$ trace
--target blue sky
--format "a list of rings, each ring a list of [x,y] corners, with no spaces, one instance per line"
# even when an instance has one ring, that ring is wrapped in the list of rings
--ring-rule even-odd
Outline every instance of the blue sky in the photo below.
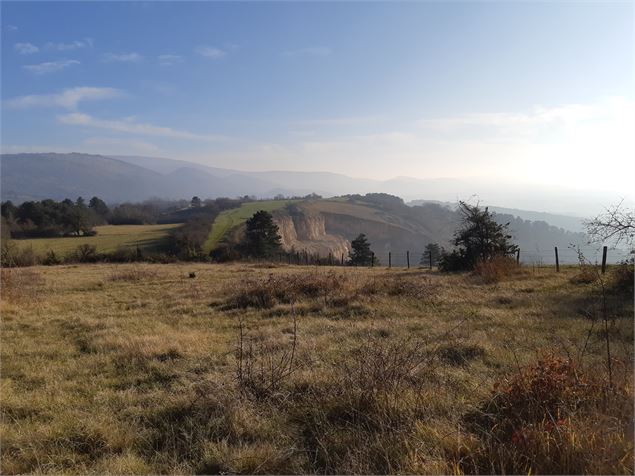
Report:
[[[436,3],[103,3],[2,3],[2,151],[82,151],[94,153],[163,156],[240,169],[328,170],[362,177],[389,178],[394,176],[510,178],[539,183],[562,183],[563,176],[572,186],[606,188],[608,181],[619,190],[630,190],[635,170],[633,163],[634,15],[632,2]]]

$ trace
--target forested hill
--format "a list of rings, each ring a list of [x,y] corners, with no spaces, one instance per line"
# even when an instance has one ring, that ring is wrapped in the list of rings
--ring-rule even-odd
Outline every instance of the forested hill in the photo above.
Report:
[[[519,218],[533,222],[540,221],[546,222],[550,225],[570,231],[575,232],[584,232],[584,219],[578,216],[567,215],[504,207],[488,204],[484,204],[493,212]],[[412,206],[428,203],[434,203],[453,208],[457,205],[451,202],[445,202],[430,200],[414,200],[407,203]]]
[[[521,253],[526,260],[549,262],[554,260],[554,247],[558,247],[562,256],[567,258],[567,261],[575,261],[575,252],[571,246],[579,246],[590,256],[595,254],[595,247],[588,245],[588,238],[586,234],[572,231],[552,225],[543,220],[531,221],[514,215],[493,211],[494,218],[498,223],[505,224],[509,223],[509,230],[515,243],[519,245]],[[430,203],[424,203],[420,205],[410,206],[399,204],[393,198],[391,202],[393,211],[405,217],[411,217],[435,231],[435,237],[437,242],[444,246],[451,244],[453,231],[461,220],[459,213],[452,206]]]
[[[309,199],[297,201],[290,205],[279,208],[273,215],[280,229],[283,243],[287,249],[303,250],[325,256],[331,253],[337,256],[345,253],[351,242],[358,234],[364,233],[372,244],[372,248],[381,262],[386,263],[390,252],[393,264],[398,265],[405,263],[408,251],[412,264],[418,264],[425,247],[428,243],[436,243],[449,250],[452,246],[453,234],[461,222],[461,215],[452,207],[431,203],[408,207],[399,197],[380,193],[362,195],[348,195],[326,199]],[[569,262],[575,262],[575,254],[569,247],[573,245],[581,246],[587,252],[594,253],[587,245],[588,240],[585,234],[571,232],[540,222],[532,222],[504,214],[495,214],[496,221],[508,224],[515,243],[520,246],[522,259],[527,262],[540,262],[549,263],[553,261],[553,250],[556,245],[561,251],[562,258]],[[236,223],[233,229],[227,231],[224,244],[241,235],[240,228],[244,223]]]

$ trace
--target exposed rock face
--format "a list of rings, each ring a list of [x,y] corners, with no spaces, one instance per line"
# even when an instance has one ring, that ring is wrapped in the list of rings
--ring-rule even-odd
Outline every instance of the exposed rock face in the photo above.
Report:
[[[318,254],[323,257],[328,256],[330,252],[337,260],[342,254],[347,257],[351,248],[350,242],[361,233],[365,233],[368,237],[376,254],[380,260],[387,261],[388,251],[393,251],[393,263],[397,264],[401,261],[405,261],[406,249],[412,253],[413,260],[420,255],[427,240],[422,232],[408,229],[403,224],[358,217],[345,214],[316,211],[312,210],[308,207],[298,207],[274,213],[274,220],[278,226],[283,248],[287,251],[295,250]]]
[[[317,253],[321,256],[327,256],[330,252],[337,258],[343,254],[347,256],[350,249],[350,242],[341,235],[327,233],[325,225],[325,217],[321,214],[314,214],[302,212],[297,212],[290,215],[281,213],[276,215],[274,219],[279,228],[279,232],[283,247],[286,251],[294,250],[299,251],[305,250],[310,253]]]

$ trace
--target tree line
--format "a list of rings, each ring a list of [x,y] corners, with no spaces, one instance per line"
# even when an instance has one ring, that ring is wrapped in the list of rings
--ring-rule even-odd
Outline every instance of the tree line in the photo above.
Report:
[[[28,201],[16,206],[10,201],[5,201],[1,205],[2,226],[4,237],[10,236],[14,238],[94,235],[94,226],[107,223],[111,212],[105,202],[97,197],[91,198],[87,203],[81,196],[74,201],[67,199],[58,202],[50,199],[39,201]]]
[[[193,197],[191,201],[183,200],[170,201],[158,199],[149,200],[139,203],[122,203],[109,207],[101,198],[94,196],[88,202],[80,196],[75,200],[66,199],[61,201],[49,199],[38,201],[26,201],[16,206],[10,201],[1,202],[1,210],[3,238],[26,238],[72,236],[89,236],[95,234],[95,227],[101,225],[138,225],[164,223],[184,223],[201,218],[214,218],[217,213],[225,209],[238,207],[250,198],[246,197],[236,199],[222,198],[211,200],[202,200],[198,197]]]

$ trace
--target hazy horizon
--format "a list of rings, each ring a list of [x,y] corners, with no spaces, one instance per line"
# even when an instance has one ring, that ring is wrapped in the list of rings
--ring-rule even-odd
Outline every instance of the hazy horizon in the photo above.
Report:
[[[2,152],[82,152],[106,155],[156,156],[239,170],[325,171],[374,180],[408,177],[423,179],[445,178],[508,185],[521,184],[633,199],[632,182],[635,175],[635,96],[633,92],[633,5],[628,2],[528,4],[482,3],[331,4],[313,3],[48,3],[2,3]]]

